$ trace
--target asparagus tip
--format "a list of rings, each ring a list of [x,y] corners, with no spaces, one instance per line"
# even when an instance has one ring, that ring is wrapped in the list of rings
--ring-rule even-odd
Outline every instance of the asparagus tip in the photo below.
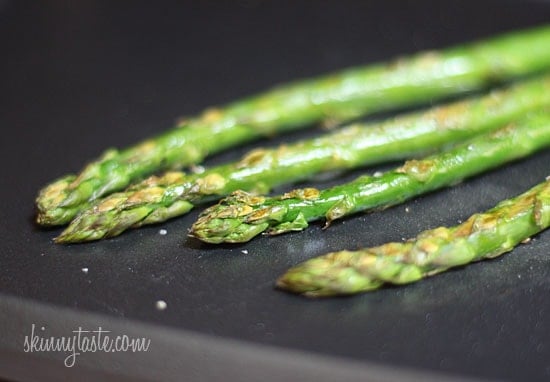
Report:
[[[355,269],[344,264],[338,264],[333,253],[328,255],[309,260],[290,269],[276,281],[276,286],[281,289],[308,297],[325,297],[348,294],[352,294],[368,290],[376,289],[382,285],[382,281],[374,280],[360,273]]]

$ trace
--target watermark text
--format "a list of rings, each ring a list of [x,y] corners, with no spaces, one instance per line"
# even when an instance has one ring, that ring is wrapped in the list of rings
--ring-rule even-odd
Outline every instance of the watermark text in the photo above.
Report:
[[[29,353],[38,352],[62,352],[67,354],[64,363],[66,367],[72,367],[75,365],[77,356],[89,352],[105,352],[109,353],[114,352],[147,352],[149,348],[151,340],[143,337],[139,338],[133,338],[126,335],[110,335],[111,331],[104,330],[101,326],[94,330],[86,330],[81,327],[72,331],[72,335],[66,336],[47,336],[45,326],[38,327],[34,324],[32,324],[30,335],[26,335],[24,341],[24,351]]]

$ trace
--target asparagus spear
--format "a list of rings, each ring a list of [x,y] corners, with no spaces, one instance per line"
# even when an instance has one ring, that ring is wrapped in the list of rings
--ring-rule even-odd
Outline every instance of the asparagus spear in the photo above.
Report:
[[[550,25],[499,36],[480,42],[468,44],[436,52],[427,52],[385,64],[377,64],[354,68],[330,75],[294,83],[215,109],[211,109],[163,134],[121,151],[113,149],[107,151],[103,156],[87,165],[80,174],[64,176],[43,188],[36,199],[38,210],[37,223],[44,225],[58,225],[67,223],[90,201],[123,188],[136,180],[158,170],[185,166],[200,162],[208,155],[262,136],[268,136],[278,131],[293,129],[324,119],[346,120],[375,111],[423,102],[480,88],[494,81],[520,76],[540,70],[550,65]]]
[[[335,252],[309,260],[292,268],[277,280],[277,286],[289,291],[314,297],[351,294],[374,290],[387,283],[394,284],[402,284],[411,283],[454,267],[465,265],[472,262],[496,257],[511,250],[524,240],[546,229],[550,224],[550,177],[547,180],[519,196],[502,202],[492,209],[482,213],[475,214],[462,224],[449,228],[441,227],[425,231],[412,240],[404,243],[397,242],[360,250]]]
[[[314,188],[298,189],[278,197],[262,197],[239,191],[204,211],[192,227],[190,235],[208,243],[235,242],[245,242],[264,231],[270,234],[277,234],[305,229],[309,222],[327,217],[327,225],[332,221],[357,212],[395,205],[420,194],[459,182],[463,179],[519,158],[525,157],[540,149],[550,146],[550,112],[543,111],[534,113],[499,130],[481,135],[444,152],[430,156],[422,160],[411,160],[395,170],[387,172],[378,177],[362,176],[351,182],[320,191]]]
[[[214,167],[199,175],[189,175],[179,172],[170,172],[160,177],[152,177],[124,192],[114,194],[100,200],[91,207],[81,212],[55,241],[61,243],[87,241],[118,235],[128,228],[160,222],[187,212],[198,203],[225,196],[238,189],[266,193],[270,187],[303,179],[325,170],[346,169],[391,159],[404,159],[471,136],[496,128],[528,111],[550,105],[550,74],[482,96],[421,112],[413,113],[376,124],[355,124],[322,137],[275,149],[259,149],[253,151],[237,162]]]

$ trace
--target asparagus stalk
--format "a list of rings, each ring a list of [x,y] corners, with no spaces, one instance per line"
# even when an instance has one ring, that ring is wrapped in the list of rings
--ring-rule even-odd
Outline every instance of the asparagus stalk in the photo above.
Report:
[[[336,219],[361,211],[385,208],[402,202],[415,196],[446,186],[455,184],[465,178],[496,167],[516,159],[528,156],[536,151],[550,146],[550,112],[535,112],[499,130],[481,135],[444,152],[430,156],[424,159],[407,161],[403,166],[378,176],[362,176],[351,182],[320,191],[314,188],[299,189],[277,197],[262,197],[239,191],[204,211],[192,227],[190,235],[208,243],[235,242],[245,242],[265,231],[270,234],[277,234],[305,229],[309,222],[325,217],[328,224]]]
[[[334,74],[293,83],[214,109],[209,109],[199,116],[188,120],[161,135],[120,151],[112,149],[85,167],[80,174],[67,175],[48,185],[40,191],[36,201],[38,209],[37,222],[42,225],[58,225],[67,223],[90,202],[102,196],[124,188],[134,181],[159,170],[187,166],[201,161],[208,155],[259,137],[272,135],[276,132],[293,129],[324,119],[346,120],[380,110],[419,103],[481,88],[492,82],[525,75],[550,66],[550,25],[499,36],[479,42],[462,45],[437,52],[426,52],[385,64],[376,64],[350,69]]]
[[[397,242],[360,250],[335,252],[309,260],[288,270],[277,282],[278,287],[292,292],[314,297],[352,294],[374,290],[387,283],[394,284],[407,284],[444,271],[450,268],[465,265],[472,262],[496,257],[511,250],[521,242],[550,226],[550,177],[547,180],[519,196],[502,202],[492,209],[482,213],[475,214],[462,224],[449,228],[441,227],[425,231],[412,240],[403,243]]]
[[[352,168],[393,159],[405,159],[495,128],[529,111],[550,105],[550,74],[478,97],[425,111],[397,117],[381,123],[355,124],[321,137],[274,149],[260,149],[252,151],[239,161],[212,168],[199,175],[187,175],[181,172],[170,172],[160,177],[153,177],[123,192],[116,193],[97,201],[92,207],[82,211],[55,241],[62,243],[88,241],[117,235],[129,228],[163,221],[186,213],[198,203],[219,198],[239,189],[265,193],[272,187],[282,184],[304,179],[321,171]]]

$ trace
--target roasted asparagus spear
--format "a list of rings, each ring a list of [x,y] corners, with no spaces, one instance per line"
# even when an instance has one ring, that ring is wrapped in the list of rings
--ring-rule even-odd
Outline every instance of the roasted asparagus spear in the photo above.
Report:
[[[496,257],[511,250],[521,242],[550,226],[550,177],[547,180],[521,195],[501,202],[495,207],[483,213],[475,214],[463,223],[451,228],[441,227],[423,232],[414,239],[407,242],[388,243],[381,246],[353,251],[344,251],[336,252],[312,259],[292,268],[277,280],[277,286],[288,291],[314,297],[351,294],[373,290],[385,284],[405,284],[472,262]]]
[[[308,222],[325,218],[329,222],[360,211],[385,208],[402,202],[413,197],[436,189],[455,184],[465,178],[529,155],[540,149],[550,147],[550,112],[540,111],[527,116],[501,129],[478,136],[453,148],[420,160],[409,160],[401,167],[378,176],[363,176],[351,182],[320,191],[313,188],[295,190],[278,197],[262,197],[239,191],[204,211],[191,229],[191,235],[207,243],[236,242],[245,242],[265,231],[271,234],[302,230],[308,226]]]

